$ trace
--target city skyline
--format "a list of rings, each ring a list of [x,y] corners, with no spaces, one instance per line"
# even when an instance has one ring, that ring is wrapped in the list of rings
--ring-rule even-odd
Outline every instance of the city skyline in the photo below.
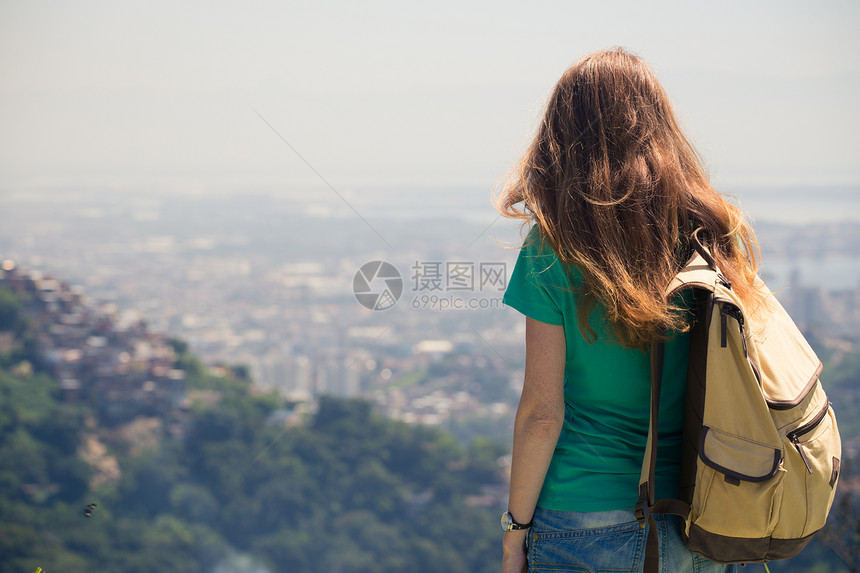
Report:
[[[511,226],[483,230],[477,222],[419,218],[374,222],[395,248],[388,251],[359,218],[345,212],[339,217],[306,216],[288,227],[279,220],[296,205],[284,198],[227,196],[216,199],[167,195],[156,201],[148,194],[131,197],[94,194],[88,198],[58,197],[54,204],[23,197],[16,201],[0,201],[9,220],[0,233],[0,258],[4,271],[18,272],[51,301],[59,291],[63,297],[86,302],[56,318],[45,335],[63,335],[53,344],[73,367],[80,353],[103,352],[99,329],[104,317],[120,331],[131,330],[139,343],[122,344],[159,356],[166,336],[182,339],[207,366],[240,365],[254,383],[298,401],[312,401],[321,394],[368,398],[386,415],[404,421],[455,428],[462,438],[479,429],[506,440],[522,377],[524,320],[500,302],[517,253],[498,244],[497,232]],[[860,277],[856,254],[860,239],[860,221],[799,225],[771,222],[758,227],[765,263],[761,273],[800,327],[815,333],[826,332],[839,348],[855,348],[860,307]],[[385,288],[392,289],[393,304],[362,300],[364,294],[380,295]],[[129,380],[122,403],[137,404],[137,381]],[[68,370],[66,385],[71,389],[88,375]],[[153,374],[153,391],[171,378]],[[103,407],[127,413],[135,410],[105,403]],[[375,269],[390,267],[379,281]],[[84,325],[84,332],[70,338],[73,329]]]

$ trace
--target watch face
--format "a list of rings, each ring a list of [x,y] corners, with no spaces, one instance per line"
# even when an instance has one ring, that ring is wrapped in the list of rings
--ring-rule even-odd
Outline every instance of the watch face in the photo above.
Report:
[[[512,530],[513,520],[509,512],[504,512],[501,517],[501,524],[502,530],[507,532]]]

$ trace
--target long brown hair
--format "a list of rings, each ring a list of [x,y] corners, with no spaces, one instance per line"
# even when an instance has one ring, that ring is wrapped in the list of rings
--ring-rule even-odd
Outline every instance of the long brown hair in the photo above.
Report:
[[[586,55],[565,72],[552,92],[536,136],[505,185],[498,207],[501,214],[536,224],[561,261],[575,266],[583,275],[582,303],[577,306],[579,330],[589,341],[597,338],[588,318],[598,301],[602,303],[620,344],[641,349],[663,332],[687,330],[687,316],[663,296],[664,290],[687,256],[687,240],[692,230],[702,225],[717,264],[742,299],[756,296],[751,287],[758,264],[758,245],[752,229],[738,209],[712,188],[697,152],[680,130],[667,95],[647,65],[635,55],[619,48]]]

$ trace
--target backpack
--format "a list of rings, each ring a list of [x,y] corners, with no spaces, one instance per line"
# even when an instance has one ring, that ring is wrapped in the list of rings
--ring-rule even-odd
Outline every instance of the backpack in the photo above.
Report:
[[[757,276],[755,283],[763,301],[755,308],[746,308],[699,239],[700,228],[692,236],[693,255],[667,288],[667,297],[692,288],[694,301],[684,419],[679,500],[654,500],[654,477],[657,443],[657,419],[662,371],[663,342],[657,341],[651,347],[651,418],[635,513],[641,526],[650,523],[646,554],[646,572],[656,565],[657,541],[652,513],[674,513],[684,518],[684,540],[691,551],[719,563],[760,563],[795,556],[824,525],[834,497],[840,469],[841,443],[834,413],[819,380],[823,365],[779,302]]]

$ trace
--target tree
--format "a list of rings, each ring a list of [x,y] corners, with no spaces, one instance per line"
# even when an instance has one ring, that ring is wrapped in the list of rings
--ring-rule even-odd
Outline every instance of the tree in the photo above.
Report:
[[[20,316],[21,304],[16,296],[11,290],[4,286],[0,286],[0,331],[15,331],[23,317]]]

